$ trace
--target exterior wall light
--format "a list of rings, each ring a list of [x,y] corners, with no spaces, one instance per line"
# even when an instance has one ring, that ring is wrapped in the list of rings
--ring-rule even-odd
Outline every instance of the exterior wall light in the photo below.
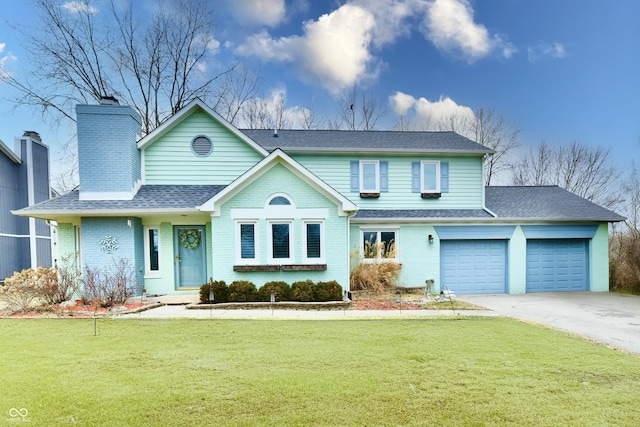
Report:
[[[434,239],[433,235],[429,234],[428,236],[428,240],[429,244],[433,244],[434,243]]]

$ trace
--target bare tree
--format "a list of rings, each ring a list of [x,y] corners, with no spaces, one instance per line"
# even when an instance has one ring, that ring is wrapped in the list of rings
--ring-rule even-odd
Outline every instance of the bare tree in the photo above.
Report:
[[[557,185],[582,197],[606,207],[612,207],[621,201],[623,197],[620,192],[615,190],[615,184],[620,175],[610,159],[610,149],[601,147],[589,147],[582,143],[575,141],[567,145],[552,147],[544,142],[535,149],[531,149],[527,155],[523,157],[521,161],[513,166],[512,181],[513,185]]]
[[[343,93],[337,100],[338,114],[338,118],[330,123],[329,127],[335,129],[345,128],[349,130],[374,130],[379,120],[386,114],[385,103],[383,99],[375,97],[371,93],[361,90],[356,86]]]
[[[240,84],[227,77],[236,70],[235,63],[211,73],[217,41],[213,38],[214,18],[209,2],[205,0],[174,0],[162,3],[147,21],[135,15],[131,0],[123,7],[120,1],[111,0],[108,11],[99,11],[90,0],[66,3],[66,9],[56,0],[36,0],[41,15],[38,28],[15,28],[26,37],[30,57],[39,59],[31,80],[39,82],[36,87],[15,79],[8,82],[20,92],[17,104],[36,106],[73,121],[75,104],[99,100],[102,96],[114,96],[135,109],[142,117],[144,134],[150,132],[170,116],[195,98],[200,98],[221,108],[222,115],[233,119],[241,107],[254,93],[258,79],[245,74]]]
[[[437,124],[439,130],[453,131],[469,138],[478,143],[495,151],[493,155],[488,157],[485,163],[485,185],[490,185],[500,172],[510,169],[510,154],[520,145],[518,139],[521,129],[518,125],[506,119],[492,109],[481,107],[474,111],[473,117],[457,114],[453,114]]]

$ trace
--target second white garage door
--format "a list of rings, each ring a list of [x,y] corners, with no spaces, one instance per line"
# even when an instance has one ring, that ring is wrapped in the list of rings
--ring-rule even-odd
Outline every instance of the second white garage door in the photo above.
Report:
[[[506,240],[442,240],[441,245],[441,283],[444,288],[454,291],[458,294],[485,293],[506,293],[506,264],[507,244]]]

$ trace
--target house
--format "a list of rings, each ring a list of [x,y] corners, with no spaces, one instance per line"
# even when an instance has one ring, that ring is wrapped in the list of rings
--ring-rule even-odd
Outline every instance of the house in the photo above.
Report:
[[[15,271],[41,266],[48,267],[52,266],[52,234],[50,226],[43,220],[39,219],[13,216],[11,211],[26,207],[50,199],[48,147],[42,143],[39,134],[28,130],[23,136],[15,139],[15,152],[0,140],[0,282],[13,275]]]
[[[342,131],[338,130],[239,130],[196,99],[148,135],[140,137],[140,117],[130,108],[105,99],[100,105],[77,105],[80,186],[78,191],[14,212],[18,215],[53,220],[58,223],[60,253],[77,255],[80,264],[97,267],[108,264],[114,257],[128,259],[137,267],[138,281],[151,294],[191,293],[210,278],[227,281],[248,280],[259,286],[268,281],[337,280],[346,290],[349,286],[350,254],[370,242],[395,251],[368,251],[366,262],[400,262],[402,286],[419,287],[433,279],[436,290],[447,289],[460,293],[513,293],[580,290],[608,291],[608,223],[623,220],[621,216],[557,187],[484,187],[483,162],[493,151],[453,132]]]

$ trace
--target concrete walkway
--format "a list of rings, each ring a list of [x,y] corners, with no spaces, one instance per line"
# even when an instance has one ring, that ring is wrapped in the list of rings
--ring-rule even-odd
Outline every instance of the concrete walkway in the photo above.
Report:
[[[185,305],[165,305],[142,312],[117,316],[121,318],[196,318],[205,319],[209,318],[220,319],[321,319],[325,320],[346,319],[381,318],[413,318],[439,316],[497,316],[496,312],[489,310],[454,310],[449,309],[439,310],[311,310],[263,309],[242,310],[236,309],[229,310],[219,309],[212,310],[202,309],[187,309]],[[446,303],[442,303],[445,308]]]
[[[458,299],[486,308],[486,310],[450,310],[443,304],[443,310],[277,310],[224,310],[188,309],[183,305],[166,305],[139,313],[117,316],[121,318],[167,318],[262,319],[324,319],[415,318],[435,316],[499,316],[516,318],[546,325],[591,339],[617,349],[640,354],[640,297],[606,292],[561,292],[512,295],[505,294],[487,295],[458,295]]]

